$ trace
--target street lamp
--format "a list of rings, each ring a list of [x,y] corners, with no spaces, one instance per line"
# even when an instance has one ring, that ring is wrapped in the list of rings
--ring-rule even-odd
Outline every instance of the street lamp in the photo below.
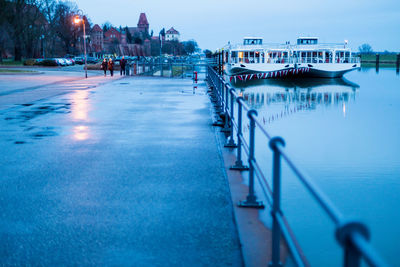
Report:
[[[162,40],[165,35],[165,30],[164,28],[160,31],[159,35],[160,43],[160,75],[162,78],[163,74],[163,68],[162,53]]]
[[[45,58],[45,54],[44,41],[45,36],[43,33],[40,37],[41,42],[42,54],[43,60]]]
[[[86,46],[86,37],[85,26],[85,22],[82,15],[76,15],[74,18],[74,22],[75,24],[79,24],[81,21],[83,25],[83,32],[84,48],[84,52],[85,68],[84,66],[85,72],[85,78],[87,78],[87,63]]]

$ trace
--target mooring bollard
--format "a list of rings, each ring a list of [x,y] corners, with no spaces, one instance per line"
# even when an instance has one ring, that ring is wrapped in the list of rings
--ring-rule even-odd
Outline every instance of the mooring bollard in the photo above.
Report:
[[[280,137],[275,137],[270,140],[269,145],[273,152],[273,164],[272,168],[273,174],[273,191],[272,189],[273,201],[272,206],[271,215],[273,219],[272,234],[272,258],[269,267],[281,267],[282,265],[280,258],[280,244],[281,230],[277,217],[276,219],[277,214],[281,212],[280,205],[281,183],[281,156],[278,148],[277,147],[278,144],[284,146],[285,144],[284,140]]]
[[[197,89],[197,85],[198,77],[197,71],[194,71],[193,76],[193,94],[195,94],[195,89]]]
[[[245,170],[249,170],[249,167],[244,165],[243,165],[241,152],[242,146],[242,139],[241,141],[242,135],[242,111],[243,107],[242,105],[243,97],[239,97],[235,100],[238,104],[238,120],[237,139],[237,159],[235,163],[235,165],[231,166],[230,169],[235,170],[241,170],[239,171]]]
[[[248,160],[249,164],[249,192],[247,197],[245,201],[238,202],[238,206],[243,207],[264,208],[264,206],[262,202],[257,200],[254,189],[254,168],[253,161],[255,161],[254,155],[255,149],[255,122],[253,116],[257,116],[258,114],[256,110],[249,110],[247,114],[248,118],[250,119],[249,148],[249,156]]]

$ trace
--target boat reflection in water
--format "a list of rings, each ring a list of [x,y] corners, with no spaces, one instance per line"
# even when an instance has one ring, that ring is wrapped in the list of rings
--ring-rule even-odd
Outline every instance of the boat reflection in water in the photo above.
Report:
[[[296,78],[297,79],[261,80],[257,80],[232,84],[239,91],[250,107],[258,110],[266,108],[267,113],[261,112],[260,116],[265,124],[270,123],[291,114],[308,110],[315,110],[319,107],[327,107],[331,106],[340,107],[345,117],[346,113],[346,107],[350,102],[355,101],[360,86],[343,78],[330,79],[322,78]]]

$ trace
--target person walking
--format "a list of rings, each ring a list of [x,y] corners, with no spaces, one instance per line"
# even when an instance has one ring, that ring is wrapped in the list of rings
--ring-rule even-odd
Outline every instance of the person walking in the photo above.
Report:
[[[120,73],[121,77],[122,75],[126,75],[126,65],[127,61],[125,59],[123,55],[120,61]]]
[[[111,57],[108,62],[108,69],[110,72],[111,77],[113,76],[114,64],[113,60],[112,59]]]
[[[101,64],[101,68],[104,72],[104,75],[106,78],[107,66],[108,65],[107,62],[106,58],[104,58],[102,63]]]

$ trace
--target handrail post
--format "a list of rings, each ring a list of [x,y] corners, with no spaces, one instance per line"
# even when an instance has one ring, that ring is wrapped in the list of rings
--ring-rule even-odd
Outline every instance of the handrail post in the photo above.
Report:
[[[237,159],[234,165],[229,168],[232,170],[249,170],[249,167],[244,165],[243,165],[241,152],[242,146],[242,142],[241,138],[243,137],[242,134],[242,114],[243,106],[241,101],[243,101],[243,96],[242,98],[241,96],[237,98],[236,101],[238,104],[238,121],[237,138],[238,142],[237,147]]]
[[[217,100],[218,105],[217,106],[217,113],[221,114],[222,113],[224,109],[223,102],[223,96],[221,96],[223,89],[217,75],[216,74],[214,78],[217,85],[218,90],[217,91]]]
[[[211,94],[210,92],[211,100],[214,105],[217,116],[212,124],[214,126],[222,127],[224,124],[222,120],[221,122],[221,117],[220,115],[222,111],[221,110],[220,85],[217,74],[216,73],[214,69],[210,66],[209,65],[207,75],[208,73],[208,78],[212,85],[210,89],[211,89]]]
[[[230,90],[229,88],[230,98],[230,134],[228,142],[225,145],[225,147],[234,148],[238,147],[237,146],[234,141],[233,133],[234,131],[233,132],[234,110],[234,95],[235,89],[231,88]]]
[[[223,87],[224,103],[224,126],[221,132],[228,133],[230,132],[230,125],[229,120],[230,120],[228,111],[229,105],[229,93],[228,86],[219,76],[220,80],[220,81]]]
[[[277,147],[278,144],[284,146],[285,144],[284,140],[280,137],[275,137],[270,140],[269,145],[273,152],[273,194],[273,200],[271,214],[273,219],[272,232],[272,257],[269,267],[281,267],[282,265],[280,258],[280,243],[281,231],[280,226],[276,217],[276,214],[281,212],[280,204],[281,184],[281,156],[279,151]]]
[[[219,76],[216,77],[218,78],[216,78],[219,85],[219,89],[220,89],[219,91],[220,101],[222,112],[224,112],[225,108],[225,102],[224,91],[224,87],[220,79],[219,80]]]
[[[339,225],[336,230],[336,238],[342,246],[344,250],[344,258],[343,267],[356,267],[360,266],[361,262],[361,254],[355,247],[350,240],[351,235],[356,233],[362,235],[366,240],[370,240],[370,234],[368,228],[363,224],[359,222],[351,222],[346,222]]]
[[[254,170],[253,161],[255,161],[254,153],[255,151],[255,121],[253,117],[253,115],[257,116],[257,111],[252,109],[248,111],[247,115],[250,120],[249,147],[249,156],[248,160],[249,164],[249,192],[247,197],[245,201],[240,201],[237,206],[244,207],[264,208],[264,206],[262,202],[257,200],[254,189]]]

